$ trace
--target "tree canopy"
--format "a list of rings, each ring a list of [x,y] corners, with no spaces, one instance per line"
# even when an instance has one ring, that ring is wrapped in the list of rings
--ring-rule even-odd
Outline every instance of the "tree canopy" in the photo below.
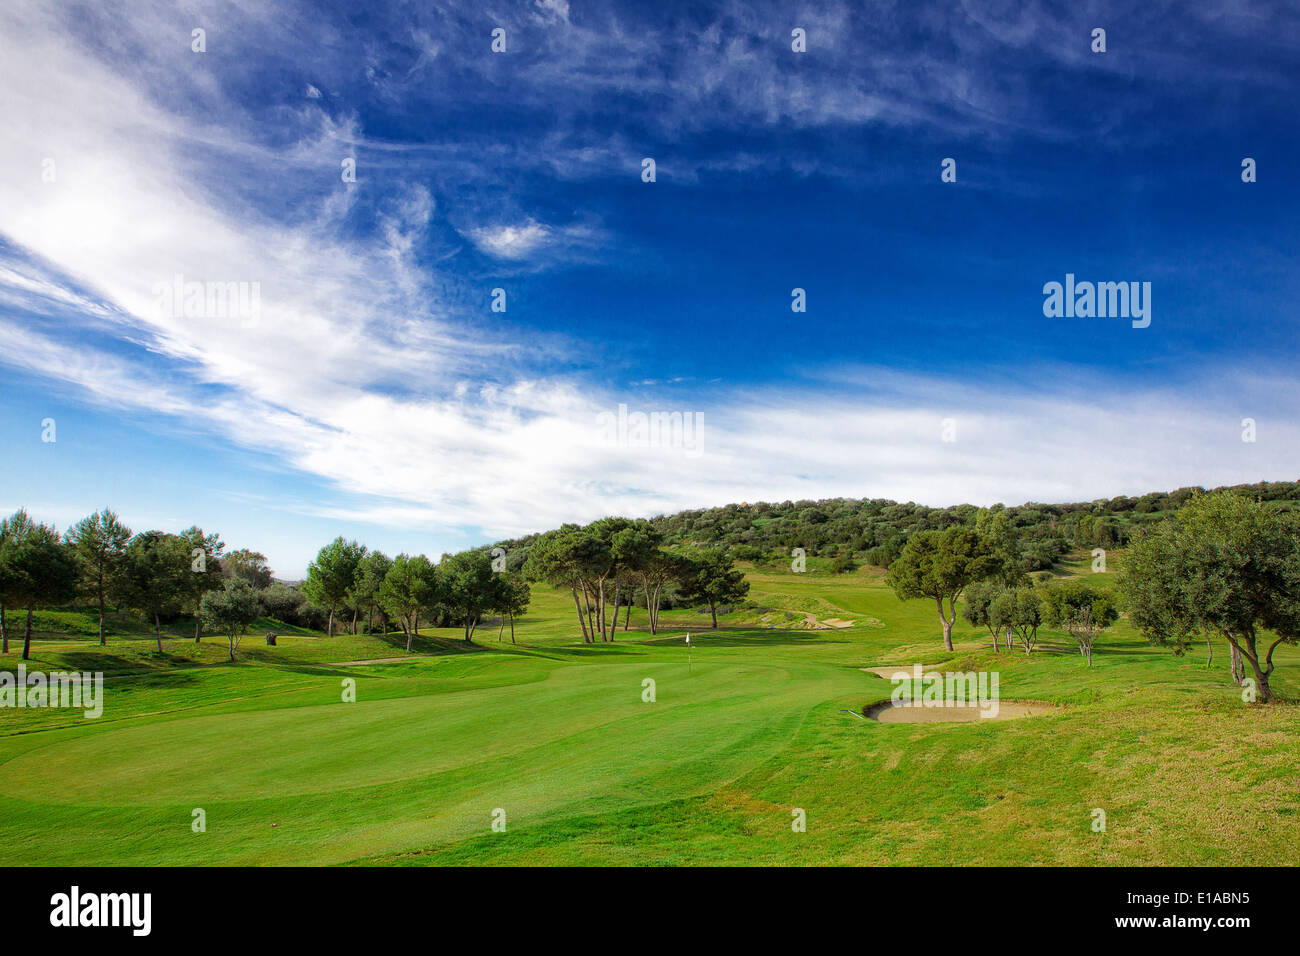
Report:
[[[1294,644],[1300,636],[1300,531],[1295,514],[1282,513],[1240,495],[1219,493],[1196,498],[1171,522],[1143,534],[1131,546],[1119,579],[1133,621],[1154,644],[1172,645],[1180,654],[1198,634],[1217,635],[1228,642],[1235,662],[1239,657],[1250,666],[1261,700],[1270,700],[1274,650],[1282,643]]]
[[[301,588],[308,598],[328,611],[327,635],[333,637],[335,615],[338,609],[345,606],[350,592],[354,585],[358,566],[367,550],[355,541],[347,541],[341,535],[320,550],[315,560],[309,564],[307,576]]]
[[[989,542],[973,528],[954,527],[943,531],[923,532],[912,537],[888,570],[886,580],[900,599],[929,598],[935,601],[941,621],[946,650],[953,650],[951,634],[956,618],[956,602],[966,588],[975,582],[997,573],[1001,565]]]

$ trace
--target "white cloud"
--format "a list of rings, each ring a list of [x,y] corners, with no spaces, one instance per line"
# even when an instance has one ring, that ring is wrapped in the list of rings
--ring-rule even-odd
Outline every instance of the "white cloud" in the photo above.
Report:
[[[569,14],[570,8],[567,0],[535,0],[534,6],[539,12],[539,19],[546,21],[562,21],[567,24],[569,20]]]
[[[550,231],[545,227],[531,220],[521,225],[512,225],[475,229],[470,231],[470,238],[482,250],[496,257],[511,260],[521,260],[528,256],[549,240]]]

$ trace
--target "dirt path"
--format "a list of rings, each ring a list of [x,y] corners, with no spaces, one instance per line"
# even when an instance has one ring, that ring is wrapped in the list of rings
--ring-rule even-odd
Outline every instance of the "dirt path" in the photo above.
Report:
[[[913,679],[915,675],[914,670],[915,665],[909,664],[905,665],[888,665],[873,667],[862,667],[863,671],[874,674],[887,680],[900,679]],[[929,673],[938,673],[937,665],[919,665],[923,676]]]

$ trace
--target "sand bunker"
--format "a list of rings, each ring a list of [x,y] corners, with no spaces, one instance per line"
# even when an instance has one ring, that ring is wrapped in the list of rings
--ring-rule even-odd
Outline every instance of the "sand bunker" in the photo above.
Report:
[[[825,618],[820,622],[828,627],[837,629],[852,627],[855,621],[849,621],[836,618]]]
[[[995,716],[983,716],[993,711],[990,706],[987,711],[976,705],[926,707],[922,706],[911,706],[887,701],[868,708],[864,712],[867,717],[882,723],[924,723],[969,722],[1005,720],[1044,715],[1057,712],[1058,708],[1048,703],[1025,701],[999,701]]]

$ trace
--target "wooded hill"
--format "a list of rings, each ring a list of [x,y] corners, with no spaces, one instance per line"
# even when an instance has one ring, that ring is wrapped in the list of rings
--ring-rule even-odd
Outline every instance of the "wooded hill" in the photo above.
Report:
[[[982,508],[968,504],[939,508],[884,499],[835,498],[812,501],[742,503],[680,512],[650,519],[669,545],[718,546],[729,548],[734,559],[750,561],[789,561],[791,549],[803,548],[809,556],[855,558],[885,568],[900,554],[907,539],[916,532],[974,525]],[[1006,513],[1019,538],[1029,571],[1046,569],[1071,549],[1124,547],[1137,529],[1163,521],[1196,495],[1225,489],[1288,510],[1300,510],[1300,481],[1276,481],[1207,489],[1199,486],[1091,501],[1057,504],[1031,502],[1014,506],[994,505],[988,511]],[[509,553],[511,567],[521,566],[536,534],[497,543]]]

